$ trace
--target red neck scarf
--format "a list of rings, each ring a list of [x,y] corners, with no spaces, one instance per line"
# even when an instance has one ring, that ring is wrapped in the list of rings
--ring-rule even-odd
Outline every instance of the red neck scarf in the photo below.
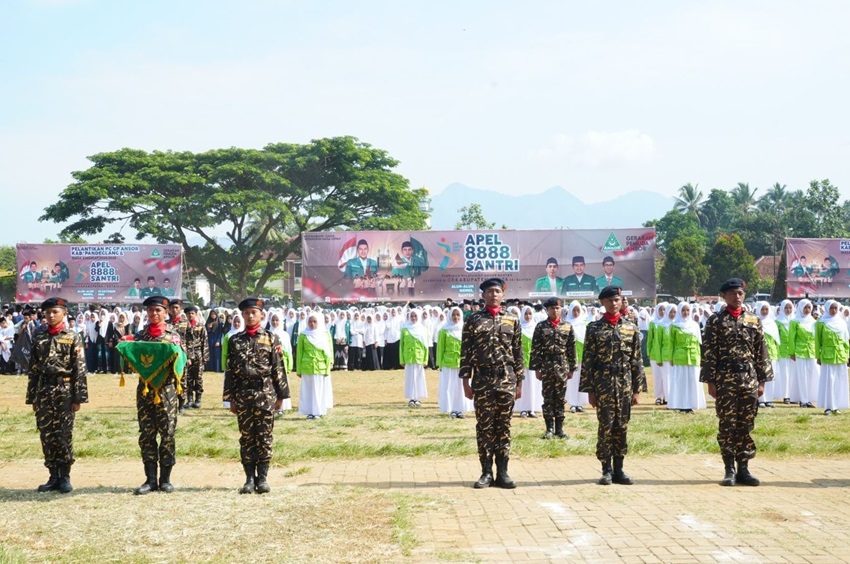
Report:
[[[54,336],[65,329],[65,323],[64,321],[54,328],[49,326],[47,328],[48,333],[52,336]]]
[[[246,325],[245,331],[248,335],[252,337],[256,335],[260,328],[260,324],[258,324],[252,327],[247,327]]]
[[[197,319],[193,319],[189,321],[189,323],[192,328],[196,327],[197,323]]]
[[[501,306],[485,306],[485,308],[494,318],[498,315],[501,310]]]
[[[731,308],[727,306],[726,311],[735,319],[736,319],[741,315],[743,310],[742,307],[740,307],[736,309]]]
[[[161,336],[164,332],[167,326],[168,325],[164,322],[155,325],[151,324],[148,327],[148,332],[152,337],[157,338]]]
[[[612,325],[616,325],[618,322],[620,318],[620,314],[619,312],[614,314],[608,314],[607,312],[602,315],[603,319],[604,319]]]
[[[549,322],[553,328],[557,328],[559,325],[561,321],[561,319],[559,318],[557,318],[553,320],[549,318]]]

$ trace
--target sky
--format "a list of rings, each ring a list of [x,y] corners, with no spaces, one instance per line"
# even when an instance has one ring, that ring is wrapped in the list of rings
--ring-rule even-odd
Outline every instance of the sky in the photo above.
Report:
[[[126,147],[148,150],[202,151],[222,147],[261,147],[274,142],[306,143],[318,138],[349,134],[386,151],[401,162],[398,170],[415,187],[426,186],[434,195],[453,182],[514,195],[538,193],[559,185],[587,203],[606,201],[636,189],[672,196],[688,181],[705,192],[746,182],[763,192],[777,181],[792,189],[807,188],[809,180],[829,178],[850,199],[850,63],[849,3],[844,1],[682,1],[528,2],[489,0],[411,2],[387,1],[183,0],[124,2],[109,0],[0,0],[0,194],[5,212],[0,245],[54,239],[62,226],[37,219],[73,180],[70,172],[89,168],[87,156]]]

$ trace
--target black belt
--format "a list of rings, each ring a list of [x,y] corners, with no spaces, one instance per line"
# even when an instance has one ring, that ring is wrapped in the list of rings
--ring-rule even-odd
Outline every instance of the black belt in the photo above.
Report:
[[[751,362],[733,361],[723,361],[718,364],[719,368],[727,370],[731,370],[737,372],[749,372],[752,366]]]

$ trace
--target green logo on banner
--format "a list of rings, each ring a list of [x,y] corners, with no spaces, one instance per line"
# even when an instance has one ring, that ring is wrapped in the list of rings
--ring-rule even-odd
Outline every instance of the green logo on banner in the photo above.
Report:
[[[622,251],[623,248],[619,241],[614,232],[611,232],[601,250],[607,252],[614,251]]]
[[[152,252],[151,253],[150,258],[161,258],[162,256],[158,248],[154,248]]]

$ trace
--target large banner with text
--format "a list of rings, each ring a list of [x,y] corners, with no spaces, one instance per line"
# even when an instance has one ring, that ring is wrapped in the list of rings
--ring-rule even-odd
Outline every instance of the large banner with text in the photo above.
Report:
[[[850,297],[850,239],[804,239],[786,238],[786,289],[788,298],[817,297],[831,297],[846,298]]]
[[[471,299],[481,297],[477,286],[487,278],[498,277],[506,281],[508,297],[534,299],[556,296],[566,299],[594,299],[605,285],[621,285],[626,296],[655,297],[655,232],[653,228],[606,230],[520,230],[320,232],[302,232],[302,299],[306,302],[401,301],[425,301]]]
[[[42,301],[50,297],[61,297],[71,302],[139,303],[153,294],[180,298],[182,282],[182,249],[180,245],[119,245],[17,244],[18,279],[16,301],[24,303]]]

